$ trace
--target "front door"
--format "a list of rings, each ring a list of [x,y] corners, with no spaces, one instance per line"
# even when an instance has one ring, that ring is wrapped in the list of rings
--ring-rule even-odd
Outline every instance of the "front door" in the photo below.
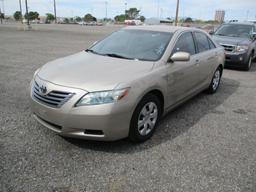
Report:
[[[176,53],[177,52],[186,52],[190,53],[191,56],[189,61],[184,62],[180,61],[174,62],[170,62],[166,65],[167,67],[166,72],[167,70],[168,84],[168,106],[172,106],[174,104],[180,101],[195,91],[199,83],[199,78],[198,76],[199,70],[198,68],[200,61],[196,52],[194,40],[191,32],[183,32],[179,37],[172,52],[172,54]]]

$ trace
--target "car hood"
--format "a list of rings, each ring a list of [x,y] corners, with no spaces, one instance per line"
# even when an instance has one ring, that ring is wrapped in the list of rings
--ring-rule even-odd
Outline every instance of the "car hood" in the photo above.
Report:
[[[250,43],[250,40],[247,38],[235,37],[221,36],[213,35],[212,37],[215,42],[219,44],[223,44],[238,45],[246,45]]]
[[[153,69],[154,62],[131,60],[122,59],[98,55],[92,53],[88,53],[84,51],[73,55],[55,60],[44,65],[39,71],[37,75],[42,79],[58,85],[82,89],[88,91],[110,90],[115,88],[118,84],[122,83],[126,83],[133,80],[143,74],[148,72]]]

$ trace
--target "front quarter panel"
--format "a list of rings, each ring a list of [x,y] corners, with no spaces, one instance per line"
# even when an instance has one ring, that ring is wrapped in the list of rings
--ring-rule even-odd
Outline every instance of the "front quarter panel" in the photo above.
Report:
[[[138,104],[146,94],[154,90],[158,90],[159,91],[163,94],[164,98],[164,100],[166,100],[167,88],[167,78],[166,73],[165,66],[166,65],[162,64],[161,65],[153,69],[151,72],[143,74],[142,76],[128,83],[122,83],[117,87],[130,87],[129,95],[128,96],[127,101],[128,99],[133,112]]]

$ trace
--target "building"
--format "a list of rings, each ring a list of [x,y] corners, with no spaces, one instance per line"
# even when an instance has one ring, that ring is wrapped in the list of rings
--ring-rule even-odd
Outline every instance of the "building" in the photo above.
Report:
[[[215,20],[221,23],[224,22],[225,15],[225,11],[223,10],[216,10],[215,15]]]

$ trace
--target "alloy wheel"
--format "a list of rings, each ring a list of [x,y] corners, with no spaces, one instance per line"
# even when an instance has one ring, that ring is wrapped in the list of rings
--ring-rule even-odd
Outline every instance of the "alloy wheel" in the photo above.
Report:
[[[158,110],[157,106],[154,102],[150,102],[146,104],[145,104],[140,113],[139,112],[138,125],[138,130],[140,134],[140,135],[145,136],[149,134],[154,128],[156,124],[158,117]]]
[[[220,81],[220,79],[221,75],[220,70],[216,70],[216,71],[213,78],[212,85],[213,90],[216,90],[218,88]]]

